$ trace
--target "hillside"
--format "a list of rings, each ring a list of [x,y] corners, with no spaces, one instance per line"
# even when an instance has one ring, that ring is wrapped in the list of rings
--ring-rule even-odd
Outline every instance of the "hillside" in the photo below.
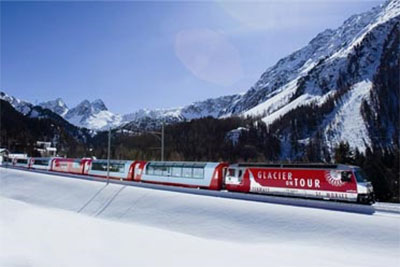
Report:
[[[0,99],[0,147],[6,147],[13,152],[24,152],[30,155],[38,155],[34,150],[36,141],[46,141],[51,142],[57,147],[59,155],[67,154],[71,156],[80,156],[85,155],[86,148],[85,144],[92,138],[89,130],[77,127],[72,125],[56,114],[46,109],[36,106],[32,106],[30,111],[24,115],[13,108],[9,102]]]
[[[327,29],[316,36],[308,45],[280,60],[273,66],[267,69],[253,87],[244,94],[198,102],[185,108],[140,112],[130,117],[131,122],[122,127],[129,130],[158,128],[162,122],[173,123],[209,116],[217,118],[225,118],[233,115],[261,118],[281,141],[281,159],[294,159],[304,157],[306,147],[318,143],[320,147],[318,152],[321,158],[330,157],[339,143],[346,142],[353,148],[365,153],[367,148],[380,149],[399,149],[399,90],[400,48],[399,44],[400,0],[391,0],[367,12],[350,17],[337,29]],[[196,116],[184,112],[192,106],[195,111],[196,107],[213,106],[212,112],[203,112]]]
[[[387,1],[387,3],[368,12],[350,17],[342,26],[335,30],[327,30],[319,34],[305,47],[288,56],[266,71],[252,88],[234,105],[229,108],[230,113],[258,116],[282,139],[282,158],[292,158],[300,156],[305,146],[316,140],[330,153],[339,142],[348,142],[351,147],[364,151],[368,147],[376,146],[381,148],[398,147],[399,141],[399,84],[400,54],[399,39],[400,1]],[[379,117],[379,124],[373,114]]]

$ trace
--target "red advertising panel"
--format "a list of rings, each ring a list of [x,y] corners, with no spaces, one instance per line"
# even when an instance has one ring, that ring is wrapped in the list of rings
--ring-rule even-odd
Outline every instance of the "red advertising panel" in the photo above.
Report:
[[[273,187],[295,189],[305,189],[323,191],[332,191],[339,192],[356,193],[357,187],[354,175],[350,171],[350,181],[346,182],[341,180],[343,170],[331,169],[306,169],[260,168],[249,168],[249,170],[256,183],[264,187]]]
[[[82,174],[83,172],[84,164],[82,164],[81,159],[73,159],[61,158],[57,158],[59,159],[54,159],[52,169],[53,171],[64,172]]]

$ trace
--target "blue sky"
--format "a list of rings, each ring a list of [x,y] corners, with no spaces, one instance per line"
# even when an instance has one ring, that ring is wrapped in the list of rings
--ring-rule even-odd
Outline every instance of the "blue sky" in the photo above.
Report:
[[[36,103],[62,97],[70,108],[84,99],[93,100],[101,97],[111,111],[125,114],[141,108],[162,108],[182,106],[199,100],[247,91],[266,69],[283,57],[306,45],[315,35],[327,28],[336,28],[351,15],[368,10],[384,1],[316,1],[285,1],[252,2],[212,1],[194,2],[190,1],[102,2],[1,2],[1,79],[0,90],[16,97]]]

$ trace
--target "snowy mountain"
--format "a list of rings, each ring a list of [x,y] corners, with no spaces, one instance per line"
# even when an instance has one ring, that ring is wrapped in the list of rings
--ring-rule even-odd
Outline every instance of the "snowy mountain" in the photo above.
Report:
[[[60,116],[75,126],[87,128],[91,130],[102,130],[107,129],[110,127],[116,127],[120,125],[122,121],[122,116],[113,113],[107,110],[107,108],[102,100],[98,99],[91,102],[87,100],[83,101],[75,107],[70,109],[60,97],[54,100],[40,103],[36,106],[26,101],[24,101],[9,95],[3,92],[0,92],[0,99],[8,102],[19,112],[29,117],[33,118],[47,116],[43,109],[47,109]]]
[[[184,107],[165,109],[157,109],[153,110],[143,109],[137,111],[126,115],[115,114],[109,111],[103,101],[99,99],[92,101],[84,100],[75,107],[70,109],[61,98],[50,101],[40,103],[38,106],[51,111],[66,119],[70,123],[79,127],[84,127],[93,130],[103,130],[110,128],[121,127],[125,129],[136,130],[153,130],[161,125],[162,122],[169,124],[184,121],[211,116],[217,118],[225,114],[227,107],[239,99],[241,95],[232,95],[196,102]],[[8,95],[4,92],[0,92],[0,98],[8,102],[17,110],[25,115],[29,114],[35,105]]]
[[[148,110],[144,109],[125,115],[111,113],[100,99],[92,102],[85,100],[70,110],[61,99],[42,103],[42,107],[47,108],[60,115],[74,125],[99,130],[115,127],[133,131],[153,130],[159,127],[163,122],[168,124],[210,116],[217,118],[223,118],[231,116],[249,116],[261,118],[274,135],[278,136],[281,141],[281,158],[295,158],[305,152],[305,147],[315,144],[322,146],[314,149],[321,151],[326,150],[331,153],[333,147],[343,141],[348,142],[351,147],[364,151],[367,147],[376,146],[385,148],[399,145],[399,111],[400,27],[400,0],[391,0],[367,12],[352,16],[336,29],[328,29],[320,33],[303,48],[278,61],[275,65],[267,69],[256,83],[245,93],[196,102],[186,106],[177,108]],[[12,104],[19,111],[27,115],[31,110],[33,105],[9,96],[3,93],[1,97]]]
[[[29,118],[46,118],[53,117],[59,115],[52,112],[50,112],[50,113],[40,106],[36,106],[31,103],[28,102],[9,95],[4,92],[0,92],[0,100],[3,100],[7,102],[17,111],[25,116]]]
[[[67,106],[64,101],[60,98],[58,98],[52,101],[49,101],[41,103],[38,105],[44,108],[46,108],[50,110],[63,117],[63,116],[67,115],[66,114],[69,110]]]
[[[3,144],[7,144],[9,151],[26,151],[32,155],[35,153],[31,144],[38,140],[51,142],[57,148],[60,153],[77,153],[77,149],[82,151],[83,144],[91,140],[93,133],[92,131],[74,126],[57,114],[48,109],[45,109],[40,106],[35,106],[27,102],[9,96],[4,93],[0,92],[0,120],[1,134],[0,138]]]
[[[319,34],[305,47],[278,61],[278,63],[267,70],[249,91],[233,104],[228,107],[226,116],[234,114],[241,115],[258,116],[281,137],[283,147],[288,148],[281,157],[292,157],[297,153],[293,147],[293,142],[301,151],[301,145],[308,144],[314,139],[321,141],[330,149],[339,142],[345,141],[362,151],[373,145],[384,146],[398,144],[399,128],[399,67],[400,48],[399,43],[400,1],[393,0],[362,14],[352,16],[337,30],[327,30]],[[375,117],[380,117],[379,123]]]
[[[4,92],[1,92],[0,90],[0,99],[9,102],[16,110],[24,115],[28,115],[31,112],[34,105],[30,103],[19,99],[12,96],[10,96]]]
[[[95,130],[102,130],[106,129],[110,127],[115,127],[120,125],[122,117],[109,111],[102,100],[98,99],[91,102],[85,100],[73,108],[68,110],[63,117],[71,123],[77,126]]]
[[[239,95],[233,95],[229,96],[225,96],[213,99],[208,99],[204,101],[195,102],[187,106],[179,108],[149,110],[143,109],[133,113],[123,116],[123,122],[127,122],[121,126],[122,128],[136,131],[144,130],[151,130],[159,127],[162,122],[168,124],[200,118],[211,116],[217,118],[222,116],[226,111],[227,107],[239,99]]]
[[[234,115],[260,117],[282,140],[282,158],[295,157],[302,148],[316,140],[324,144],[330,152],[334,146],[343,141],[362,151],[373,145],[384,147],[398,143],[399,129],[398,125],[399,95],[399,57],[400,53],[399,40],[400,0],[392,0],[367,12],[352,16],[344,22],[342,26],[334,30],[328,29],[319,34],[305,47],[280,60],[273,66],[267,69],[253,87],[244,94],[210,99],[181,108],[164,110],[142,110],[124,117],[124,120],[131,121],[123,128],[144,128],[157,126],[161,121],[174,122],[209,116],[220,118]],[[378,124],[376,117],[381,118]]]

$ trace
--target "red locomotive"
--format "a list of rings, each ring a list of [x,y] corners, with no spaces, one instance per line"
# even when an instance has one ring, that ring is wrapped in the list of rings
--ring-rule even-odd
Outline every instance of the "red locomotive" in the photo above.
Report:
[[[227,190],[251,193],[271,194],[335,200],[339,200],[368,203],[373,202],[374,197],[372,185],[366,181],[365,176],[359,167],[344,165],[314,164],[234,164],[229,166],[227,174],[225,178],[225,185]]]

